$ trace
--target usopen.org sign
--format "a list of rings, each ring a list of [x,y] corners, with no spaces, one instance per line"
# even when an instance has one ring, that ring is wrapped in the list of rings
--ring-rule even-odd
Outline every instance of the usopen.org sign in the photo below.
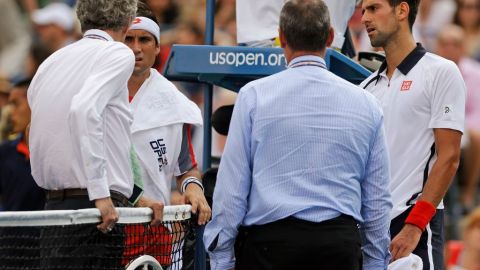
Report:
[[[283,53],[279,53],[271,52],[267,53],[263,52],[232,52],[218,51],[214,52],[210,51],[209,56],[209,63],[212,65],[228,65],[237,67],[242,65],[253,66],[285,66],[285,57]]]
[[[182,73],[220,74],[253,75],[262,75],[264,76],[273,74],[286,69],[286,60],[282,49],[278,48],[261,48],[243,47],[195,46],[175,45],[172,50],[174,54],[174,62],[175,72]]]

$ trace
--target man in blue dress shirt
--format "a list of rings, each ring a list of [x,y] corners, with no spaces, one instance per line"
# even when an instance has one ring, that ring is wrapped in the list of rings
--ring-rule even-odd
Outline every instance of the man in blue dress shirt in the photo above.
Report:
[[[204,242],[210,256],[212,269],[343,269],[376,269],[386,269],[390,258],[388,248],[390,241],[388,231],[390,222],[389,217],[392,205],[388,185],[389,177],[388,156],[384,136],[382,111],[373,96],[328,71],[323,58],[326,48],[334,40],[327,6],[320,0],[292,0],[285,3],[280,16],[280,39],[289,67],[280,73],[249,83],[240,90],[234,109],[226,145],[219,169],[217,183],[213,199],[213,220],[205,227]]]

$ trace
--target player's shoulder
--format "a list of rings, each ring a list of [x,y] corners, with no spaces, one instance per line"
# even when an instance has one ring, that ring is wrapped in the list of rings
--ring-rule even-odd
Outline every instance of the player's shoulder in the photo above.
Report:
[[[162,75],[162,74],[155,69],[151,67],[150,72],[150,73],[152,77],[154,87],[158,89],[163,91],[167,90],[172,91],[177,91],[181,93],[181,91],[176,87],[174,83],[173,83]]]
[[[433,72],[443,71],[448,70],[458,70],[458,68],[456,64],[452,61],[442,57],[433,53],[427,52],[424,57],[423,56],[422,62],[424,69],[425,70]]]

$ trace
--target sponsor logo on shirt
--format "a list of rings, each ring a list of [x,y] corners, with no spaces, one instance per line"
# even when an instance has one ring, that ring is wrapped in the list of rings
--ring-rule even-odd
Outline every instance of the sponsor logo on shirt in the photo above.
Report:
[[[412,82],[411,80],[409,81],[403,81],[401,88],[401,91],[406,91],[410,90],[411,84],[412,86]]]
[[[451,113],[451,105],[445,105],[444,108],[444,114],[448,114]]]
[[[162,172],[163,167],[169,164],[168,163],[168,162],[166,154],[166,146],[163,139],[158,139],[156,140],[150,141],[150,145],[155,155],[156,155],[159,167],[159,171]]]

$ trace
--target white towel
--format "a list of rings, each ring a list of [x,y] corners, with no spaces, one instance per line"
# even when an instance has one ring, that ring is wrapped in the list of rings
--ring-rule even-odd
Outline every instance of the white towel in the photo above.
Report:
[[[152,69],[150,73],[150,77],[143,83],[130,105],[132,110],[134,120],[131,129],[132,134],[139,131],[175,124],[182,123],[190,124],[198,126],[202,126],[203,122],[202,116],[198,106],[181,93],[173,84],[156,71]]]
[[[393,262],[388,266],[388,270],[422,270],[423,268],[423,264],[422,259],[418,256],[414,254],[410,254],[409,256],[405,257],[404,257]]]

